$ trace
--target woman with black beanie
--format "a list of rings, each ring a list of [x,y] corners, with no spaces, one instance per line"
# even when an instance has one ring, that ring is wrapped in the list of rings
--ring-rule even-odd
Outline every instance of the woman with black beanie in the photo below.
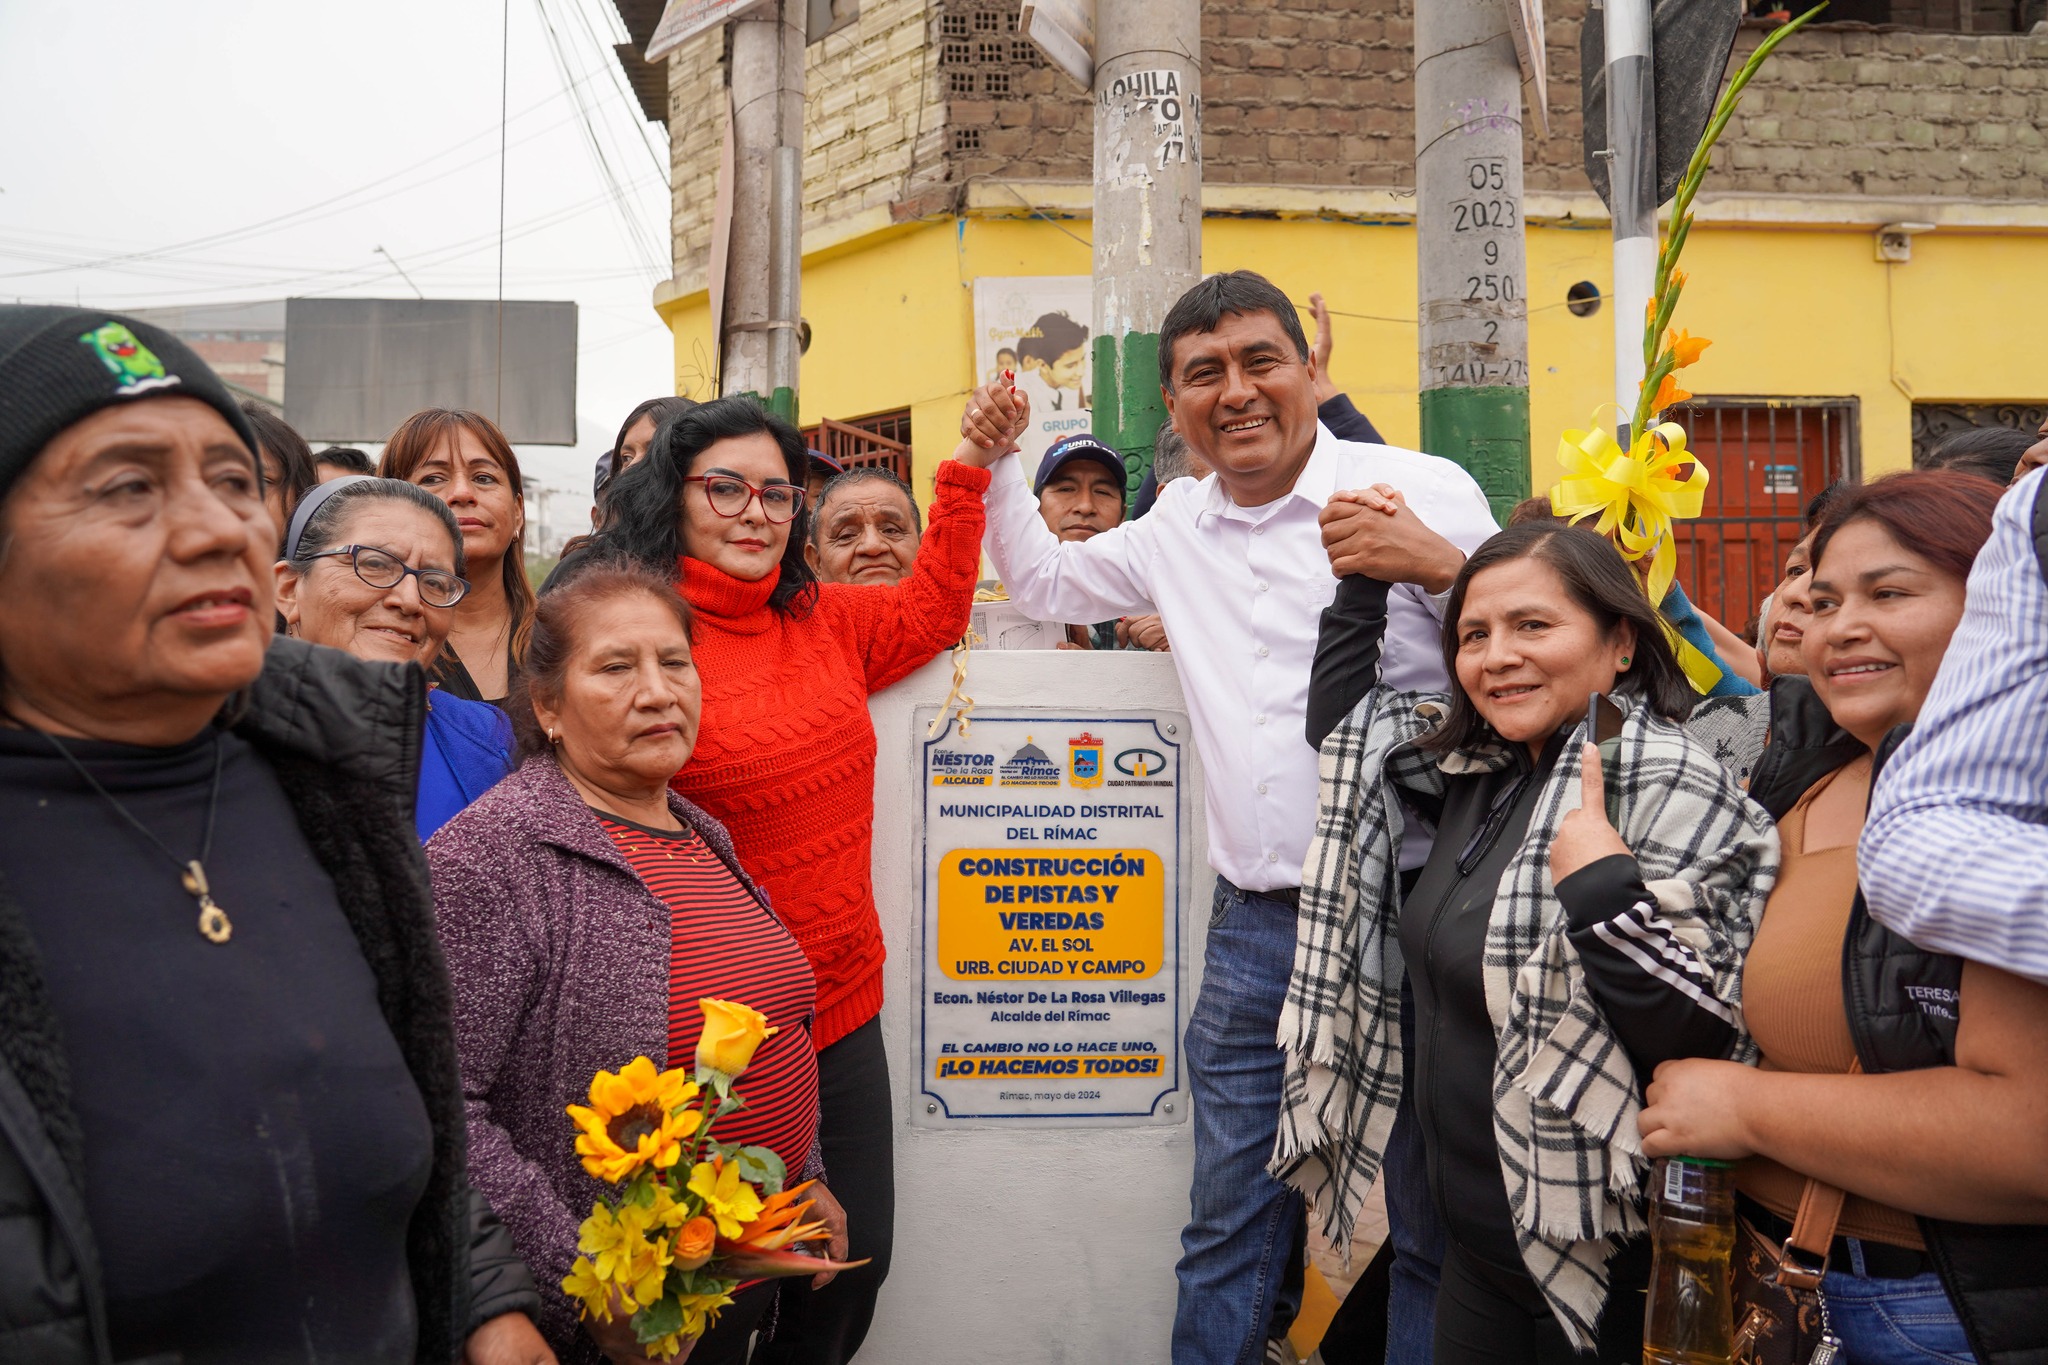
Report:
[[[375,665],[272,634],[275,541],[250,423],[206,364],[173,337],[147,324],[80,309],[0,307],[0,901],[0,1360],[98,1362],[156,1357],[187,1361],[539,1362],[551,1359],[527,1318],[538,1301],[502,1230],[469,1187],[447,983],[411,813],[425,688],[418,668]]]

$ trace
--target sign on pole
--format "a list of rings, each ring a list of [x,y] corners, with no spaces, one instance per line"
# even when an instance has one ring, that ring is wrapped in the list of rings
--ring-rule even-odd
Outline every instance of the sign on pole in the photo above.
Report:
[[[648,62],[659,61],[691,38],[726,21],[740,17],[762,4],[766,0],[668,0],[660,20],[643,55]]]
[[[1158,712],[974,714],[967,738],[950,723],[937,740],[922,740],[935,708],[920,709],[923,866],[921,956],[913,1049],[920,1078],[913,1090],[912,1123],[927,1128],[1019,1123],[1047,1126],[1121,1126],[1180,1122],[1187,1113],[1181,1094],[1182,890],[1190,878],[1183,715]]]
[[[1534,109],[1543,135],[1548,136],[1550,131],[1547,108],[1547,64],[1542,0],[1506,0],[1509,23],[1524,81],[1529,86],[1528,103]]]
[[[1096,0],[1023,0],[1018,27],[1053,63],[1079,83],[1083,89],[1092,91],[1094,86]]]

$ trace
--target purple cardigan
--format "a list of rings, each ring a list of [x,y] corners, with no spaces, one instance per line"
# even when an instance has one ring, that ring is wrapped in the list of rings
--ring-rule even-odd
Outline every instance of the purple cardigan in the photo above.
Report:
[[[594,1344],[580,1329],[575,1307],[558,1288],[576,1254],[577,1228],[605,1186],[581,1170],[565,1105],[588,1102],[588,1083],[599,1069],[616,1070],[639,1054],[666,1065],[671,938],[669,910],[639,878],[549,753],[534,757],[445,824],[426,845],[438,925],[454,990],[455,1027],[466,1109],[471,1177],[509,1230],[541,1289],[541,1330],[563,1361],[598,1359]],[[767,899],[741,869],[723,825],[671,791],[670,807],[764,904]]]

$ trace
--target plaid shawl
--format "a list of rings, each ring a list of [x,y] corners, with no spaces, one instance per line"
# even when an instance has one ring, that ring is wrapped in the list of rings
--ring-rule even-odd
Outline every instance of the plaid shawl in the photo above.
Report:
[[[1289,1057],[1272,1172],[1300,1189],[1322,1213],[1325,1234],[1347,1248],[1359,1208],[1376,1177],[1401,1090],[1398,849],[1406,817],[1398,792],[1441,793],[1449,777],[1500,769],[1511,755],[1499,741],[1434,760],[1413,743],[1441,721],[1445,698],[1379,688],[1371,692],[1321,746],[1319,821],[1304,867],[1295,964],[1278,1030]],[[1632,1066],[1589,988],[1548,873],[1548,852],[1564,814],[1580,805],[1580,765],[1563,760],[1545,781],[1525,839],[1504,873],[1487,930],[1483,959],[1487,1005],[1500,1034],[1493,1089],[1496,1144],[1524,1263],[1577,1349],[1590,1349],[1607,1288],[1606,1263],[1615,1238],[1643,1230],[1638,1088]],[[1713,974],[1715,996],[1739,1012],[1741,963],[1779,867],[1776,828],[1704,747],[1641,705],[1616,697],[1628,709],[1615,780],[1621,836],[1633,850],[1668,933],[1691,949]],[[1756,1050],[1743,1030],[1737,1058],[1753,1062]],[[1582,733],[1563,752],[1578,754]]]

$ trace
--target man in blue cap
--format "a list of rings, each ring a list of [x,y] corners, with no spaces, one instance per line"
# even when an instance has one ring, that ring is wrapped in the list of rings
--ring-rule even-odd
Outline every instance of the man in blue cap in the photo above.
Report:
[[[1120,454],[1091,434],[1082,432],[1065,436],[1051,446],[1041,460],[1034,485],[1042,517],[1048,529],[1062,542],[1081,542],[1121,524],[1124,518],[1125,464]],[[1086,649],[1116,649],[1115,621],[1092,626],[1067,625],[1067,641],[1059,648]]]

